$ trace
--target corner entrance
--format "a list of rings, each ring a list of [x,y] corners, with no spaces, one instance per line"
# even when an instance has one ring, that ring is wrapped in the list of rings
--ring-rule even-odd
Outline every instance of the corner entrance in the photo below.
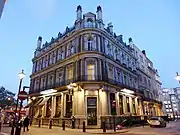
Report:
[[[87,124],[90,125],[97,125],[97,97],[87,97]]]

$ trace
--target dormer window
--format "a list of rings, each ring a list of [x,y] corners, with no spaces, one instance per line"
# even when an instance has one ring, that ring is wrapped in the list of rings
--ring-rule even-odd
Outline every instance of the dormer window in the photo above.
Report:
[[[90,18],[88,18],[87,21],[87,27],[89,28],[93,27],[93,20]]]

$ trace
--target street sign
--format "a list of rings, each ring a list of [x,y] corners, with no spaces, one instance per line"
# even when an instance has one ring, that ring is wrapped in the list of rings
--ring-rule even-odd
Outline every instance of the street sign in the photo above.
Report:
[[[28,96],[26,92],[24,91],[20,91],[18,97],[20,100],[26,100]]]

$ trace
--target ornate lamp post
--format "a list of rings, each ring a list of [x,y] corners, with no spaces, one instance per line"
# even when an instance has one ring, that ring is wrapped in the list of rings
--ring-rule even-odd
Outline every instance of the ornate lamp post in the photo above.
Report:
[[[22,83],[23,78],[24,80],[25,74],[23,69],[19,74],[20,81],[19,86],[18,93],[17,93],[19,96],[19,93],[21,89]],[[16,114],[14,115],[17,116],[17,111],[19,100],[19,99],[17,95],[17,99],[15,112]],[[17,118],[18,117],[16,117],[16,118]]]

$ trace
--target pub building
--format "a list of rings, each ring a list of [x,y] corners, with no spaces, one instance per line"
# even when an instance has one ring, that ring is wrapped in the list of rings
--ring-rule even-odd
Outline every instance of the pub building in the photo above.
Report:
[[[102,120],[111,120],[112,117],[120,118],[121,117],[139,116],[144,115],[142,96],[138,89],[138,74],[136,70],[136,58],[134,55],[133,49],[127,45],[122,39],[122,35],[116,36],[113,31],[113,27],[112,23],[109,23],[106,29],[103,22],[102,13],[102,8],[98,5],[96,14],[89,12],[82,15],[82,7],[78,6],[76,11],[77,17],[72,28],[67,26],[64,33],[58,33],[57,37],[52,38],[50,42],[45,42],[42,46],[42,37],[39,37],[37,41],[37,47],[34,54],[34,58],[32,59],[33,67],[31,76],[30,91],[29,90],[30,98],[27,106],[29,109],[29,115],[33,116],[33,123],[36,124],[41,120],[41,124],[48,125],[50,120],[53,120],[53,125],[61,126],[64,119],[67,126],[71,126],[71,118],[75,117],[75,128],[82,128],[83,122],[84,120],[88,128],[100,128],[101,126]]]

